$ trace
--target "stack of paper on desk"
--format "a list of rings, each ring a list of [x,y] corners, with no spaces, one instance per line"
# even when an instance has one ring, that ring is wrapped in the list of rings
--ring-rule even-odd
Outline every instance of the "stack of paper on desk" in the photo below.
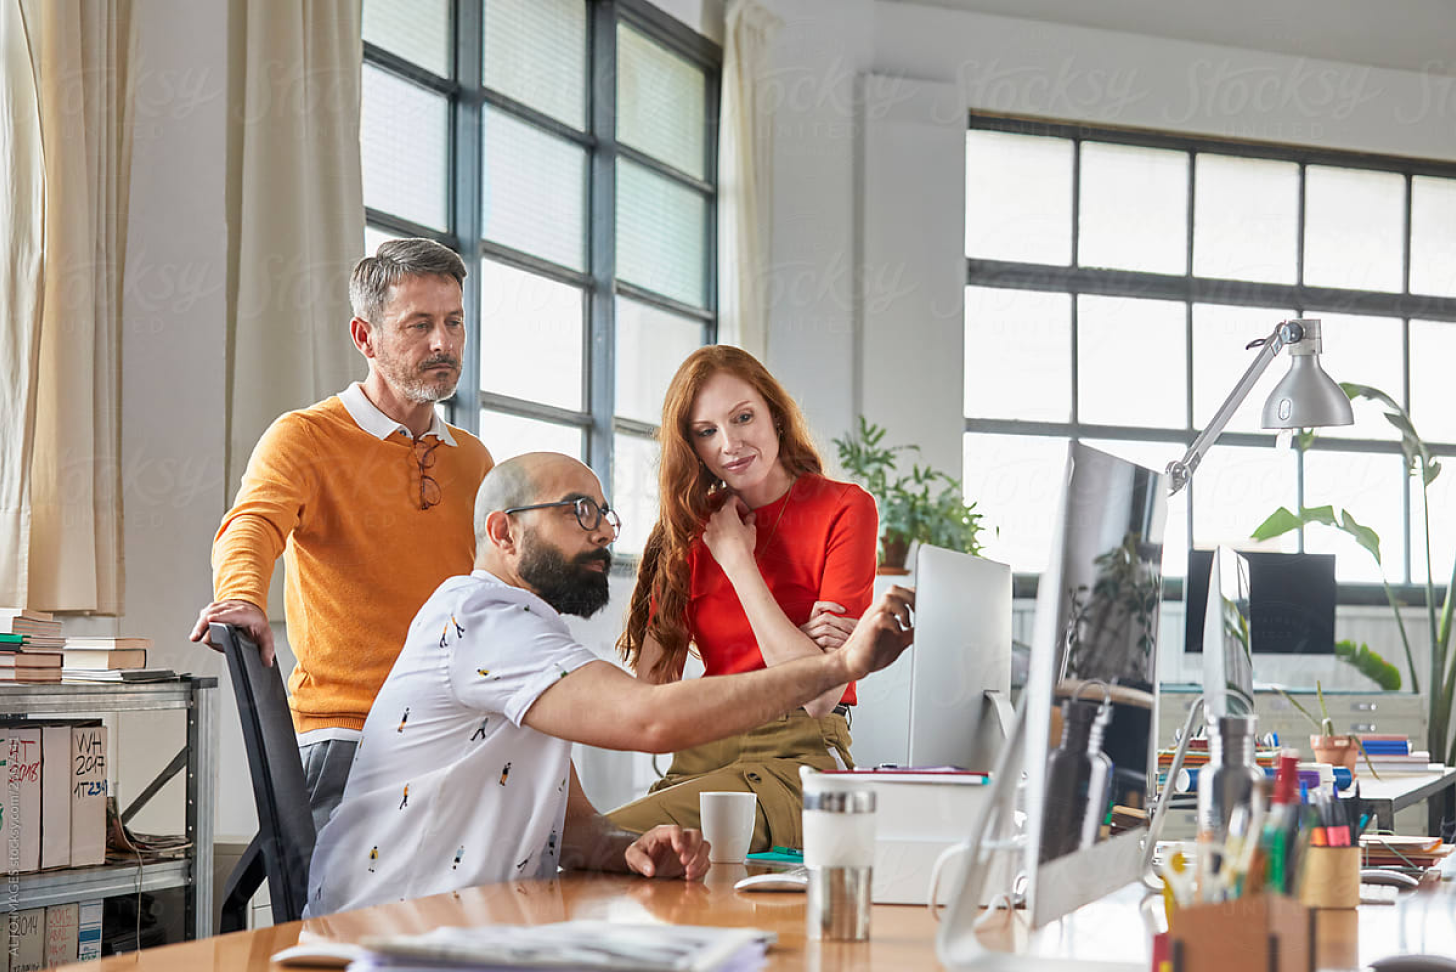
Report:
[[[647,972],[753,972],[764,967],[766,948],[776,940],[775,934],[763,930],[696,926],[629,924],[598,921],[570,921],[532,926],[501,925],[465,928],[441,928],[419,935],[365,939],[365,956],[348,966],[352,972],[401,972],[466,968],[482,970],[643,970]]]

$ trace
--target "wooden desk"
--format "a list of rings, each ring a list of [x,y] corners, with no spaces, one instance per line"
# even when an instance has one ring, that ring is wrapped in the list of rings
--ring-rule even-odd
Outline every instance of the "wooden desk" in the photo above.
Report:
[[[552,881],[512,882],[155,949],[67,967],[72,972],[206,972],[265,972],[272,954],[299,941],[301,935],[353,942],[370,935],[418,933],[443,925],[491,923],[533,924],[578,919],[761,927],[778,933],[780,943],[769,954],[769,970],[935,970],[935,924],[925,908],[917,906],[875,906],[868,943],[819,943],[805,940],[803,895],[733,892],[732,885],[746,870],[719,865],[702,884],[577,873]],[[1400,905],[1321,914],[1318,958],[1320,968],[1349,969],[1399,951],[1456,954],[1456,894],[1441,892],[1409,896]],[[1146,961],[1148,944],[1136,905],[1140,891],[1130,887],[1091,905],[1031,936],[1032,954]],[[1025,938],[1017,928],[1008,937]]]

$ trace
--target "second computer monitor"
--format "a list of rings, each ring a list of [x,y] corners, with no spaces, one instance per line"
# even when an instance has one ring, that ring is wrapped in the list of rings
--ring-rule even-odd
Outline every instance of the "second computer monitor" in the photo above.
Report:
[[[998,706],[1009,706],[1011,658],[1011,569],[1004,564],[933,546],[920,545],[916,560],[916,643],[907,656],[912,668],[909,715],[908,764],[912,766],[952,765],[975,770],[989,770],[999,752],[1003,736]]]

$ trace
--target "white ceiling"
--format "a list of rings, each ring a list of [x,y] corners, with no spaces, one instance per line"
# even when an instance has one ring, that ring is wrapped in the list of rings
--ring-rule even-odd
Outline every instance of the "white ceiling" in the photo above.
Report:
[[[1011,17],[1288,54],[1411,71],[1456,76],[1456,0],[1216,0],[1207,3],[1188,0],[887,0]]]

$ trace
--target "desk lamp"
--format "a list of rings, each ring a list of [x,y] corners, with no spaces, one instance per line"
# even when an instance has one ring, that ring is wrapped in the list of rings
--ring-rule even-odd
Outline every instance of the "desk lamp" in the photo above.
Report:
[[[1319,319],[1292,319],[1280,322],[1269,336],[1250,343],[1249,348],[1260,347],[1259,353],[1209,423],[1181,459],[1170,462],[1166,468],[1170,495],[1178,493],[1188,482],[1201,461],[1280,350],[1288,346],[1292,361],[1289,371],[1270,394],[1262,410],[1262,427],[1268,429],[1292,429],[1352,425],[1353,414],[1349,398],[1320,366],[1318,358],[1322,350],[1321,325]],[[1177,748],[1149,824],[1145,857],[1145,882],[1160,885],[1150,872],[1155,846],[1160,835],[1173,783],[1184,761],[1194,724],[1205,708],[1205,697],[1199,696],[1190,708]]]

